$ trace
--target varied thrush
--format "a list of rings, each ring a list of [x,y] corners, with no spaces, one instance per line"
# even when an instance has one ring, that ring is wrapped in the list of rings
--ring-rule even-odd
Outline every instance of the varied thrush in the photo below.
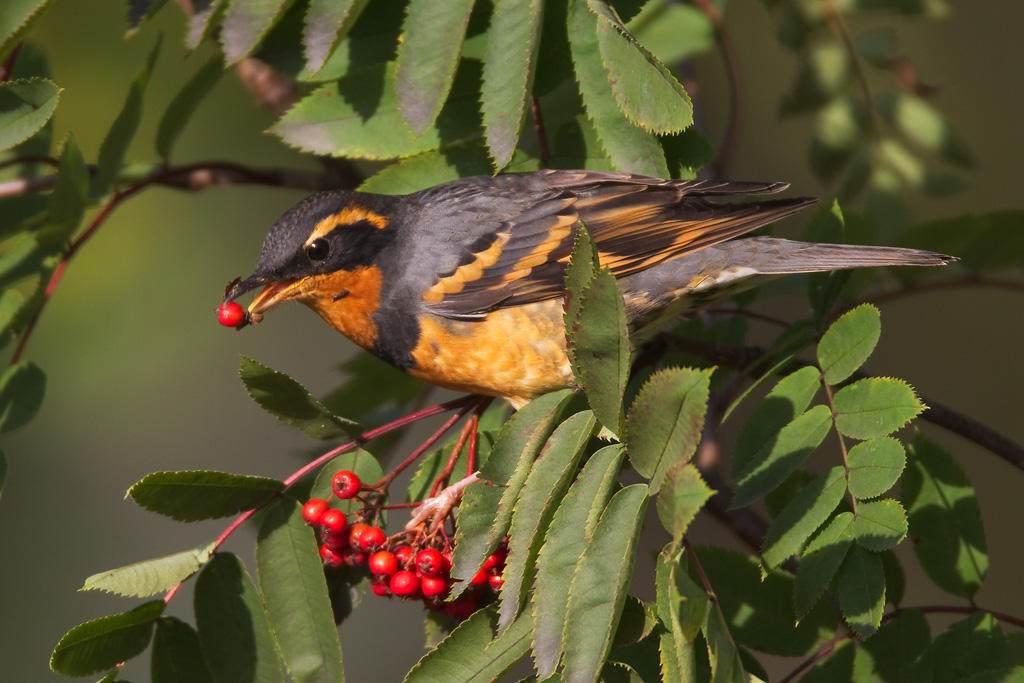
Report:
[[[263,288],[248,307],[247,321],[259,322],[266,310],[289,299],[302,302],[358,345],[414,376],[449,389],[503,397],[517,407],[545,391],[575,385],[567,357],[563,315],[564,274],[580,223],[590,230],[602,264],[618,278],[631,330],[774,276],[867,266],[933,266],[948,263],[952,258],[928,251],[889,247],[810,243],[743,235],[799,211],[815,200],[806,198],[724,203],[723,198],[778,193],[789,184],[662,179],[632,174],[576,170],[546,170],[531,173],[467,177],[401,197],[337,190],[310,195],[281,216],[265,237],[254,274],[229,286],[225,303],[258,286]]]

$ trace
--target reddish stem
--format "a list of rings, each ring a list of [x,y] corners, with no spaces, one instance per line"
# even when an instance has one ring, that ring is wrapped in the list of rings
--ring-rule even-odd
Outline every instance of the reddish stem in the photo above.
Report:
[[[19,42],[11,51],[0,69],[0,82],[6,82],[13,71],[14,65],[21,50],[22,44]]]
[[[439,489],[447,483],[459,456],[471,432],[475,432],[477,424],[477,415],[475,414],[465,423],[458,439],[451,452],[444,469],[432,486],[429,497],[434,497]]]
[[[473,415],[473,428],[470,435],[467,457],[467,466],[466,477],[472,475],[476,470],[476,458],[478,438],[478,415]]]
[[[535,131],[538,139],[540,158],[543,167],[548,165],[551,155],[546,133],[546,130],[539,101],[535,95],[531,95],[530,103],[531,109],[531,114],[534,121]]]

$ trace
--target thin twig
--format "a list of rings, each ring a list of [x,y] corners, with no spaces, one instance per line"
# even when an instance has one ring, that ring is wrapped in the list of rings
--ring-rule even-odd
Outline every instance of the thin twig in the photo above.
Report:
[[[730,95],[730,103],[725,133],[716,159],[712,165],[714,178],[726,177],[731,160],[739,138],[739,113],[743,105],[743,95],[739,73],[737,52],[729,35],[725,28],[723,19],[717,7],[709,0],[694,0],[694,4],[706,15],[713,28],[715,39],[721,53]]]
[[[881,128],[867,76],[855,44],[842,16],[832,0],[819,0],[825,12],[825,17],[830,29],[843,45],[847,53],[864,100],[864,107],[868,112],[868,117],[873,135],[877,138],[881,136]]]
[[[540,105],[537,97],[531,94],[530,104],[531,106],[531,113],[533,120],[535,130],[538,140],[541,165],[547,167],[551,156],[546,133],[546,130]]]

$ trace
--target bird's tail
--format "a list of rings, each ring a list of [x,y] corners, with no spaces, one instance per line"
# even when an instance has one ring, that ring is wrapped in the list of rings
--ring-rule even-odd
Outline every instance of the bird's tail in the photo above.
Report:
[[[866,267],[897,266],[940,266],[956,261],[956,257],[924,250],[896,247],[816,243],[808,243],[775,238],[748,238],[732,241],[735,249],[746,251],[750,258],[745,260],[746,265],[763,275],[778,275],[792,273],[804,273]]]

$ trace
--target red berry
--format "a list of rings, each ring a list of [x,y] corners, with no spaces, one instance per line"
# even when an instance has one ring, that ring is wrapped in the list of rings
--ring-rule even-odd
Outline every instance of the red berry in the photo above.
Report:
[[[487,583],[490,575],[488,571],[484,569],[480,569],[474,576],[470,581],[471,585],[483,585]]]
[[[245,318],[245,312],[237,302],[221,303],[217,309],[218,322],[224,326],[235,327],[241,323]]]
[[[303,517],[307,524],[314,525],[319,524],[321,517],[328,508],[328,504],[325,500],[317,498],[312,498],[303,506],[302,513]]]
[[[361,482],[358,476],[353,472],[347,470],[343,470],[336,473],[332,480],[332,488],[336,496],[341,499],[350,499],[357,495],[361,489]]]
[[[415,553],[412,547],[407,545],[404,545],[397,548],[394,552],[401,566],[404,567],[408,564],[413,557]]]
[[[350,527],[349,536],[349,541],[352,548],[357,550],[361,549],[361,539],[363,535],[370,526],[364,523],[356,523]]]
[[[424,597],[441,597],[446,596],[450,588],[450,583],[446,578],[425,576],[420,579],[420,586],[421,592]]]
[[[415,561],[416,567],[422,575],[429,577],[438,577],[445,573],[446,568],[446,562],[441,552],[433,548],[426,548],[419,551],[416,555]]]
[[[414,573],[408,570],[402,570],[395,573],[391,578],[389,582],[389,588],[394,595],[401,597],[411,597],[419,593],[420,587],[420,582]]]
[[[396,573],[399,568],[399,561],[395,554],[388,551],[379,551],[369,555],[368,566],[371,573],[381,575],[390,576]]]
[[[455,619],[460,620],[467,618],[477,610],[478,606],[476,599],[470,596],[464,595],[451,602],[445,603],[444,613],[449,616]]]
[[[343,563],[351,567],[357,567],[365,565],[367,561],[367,554],[361,551],[348,549],[348,550],[343,551],[342,555]]]
[[[499,548],[486,559],[482,568],[485,570],[489,570],[503,565],[508,552],[502,548]]]
[[[333,509],[328,509],[322,513],[319,522],[325,535],[329,535],[334,537],[343,538],[348,527],[346,516],[341,510]]]
[[[367,551],[373,551],[382,546],[386,543],[387,538],[383,531],[378,527],[374,526],[370,526],[364,530],[359,539],[359,545],[362,550]]]
[[[322,561],[324,565],[333,568],[341,567],[343,563],[345,563],[344,557],[327,545],[322,545],[319,552]]]
[[[488,577],[488,582],[491,588],[496,592],[500,591],[501,587],[502,587],[504,582],[502,574],[493,574]]]
[[[383,597],[390,597],[391,592],[388,586],[388,581],[387,577],[381,576],[374,576],[371,580],[371,589],[374,594]]]

